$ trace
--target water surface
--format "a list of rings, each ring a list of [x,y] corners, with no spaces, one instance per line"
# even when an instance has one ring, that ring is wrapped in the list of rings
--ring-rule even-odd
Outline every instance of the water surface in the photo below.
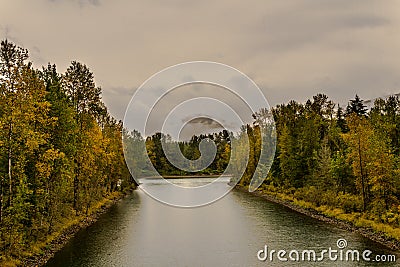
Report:
[[[375,262],[329,261],[327,254],[323,262],[281,262],[274,256],[273,261],[259,261],[256,254],[267,245],[269,250],[296,250],[300,251],[313,249],[317,252],[330,248],[337,249],[337,239],[345,238],[348,246],[342,251],[349,249],[363,251],[369,248],[374,254],[392,254],[396,253],[358,234],[348,232],[293,211],[280,205],[269,202],[262,198],[243,192],[233,191],[215,203],[199,208],[176,208],[161,203],[153,199],[140,190],[136,190],[133,194],[115,205],[93,225],[78,232],[56,256],[48,262],[46,266],[193,266],[398,266],[394,263],[379,264]],[[202,183],[202,178],[174,180],[175,183],[198,185]],[[155,186],[161,191],[165,182],[154,180],[145,182],[147,186]],[[217,186],[227,186],[222,183]]]

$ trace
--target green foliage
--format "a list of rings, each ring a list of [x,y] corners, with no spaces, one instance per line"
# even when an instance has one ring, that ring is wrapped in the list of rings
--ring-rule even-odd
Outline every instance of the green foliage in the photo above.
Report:
[[[145,144],[147,155],[155,169],[162,175],[181,175],[202,174],[206,175],[213,174],[222,174],[227,167],[231,156],[230,135],[225,131],[220,131],[222,132],[206,135],[203,134],[198,136],[194,135],[189,141],[173,141],[170,136],[158,132],[146,138]],[[195,160],[199,159],[201,155],[199,150],[200,142],[205,139],[213,140],[217,148],[216,155],[209,167],[201,171],[192,172],[179,169],[171,164],[165,154],[162,145],[163,142],[170,145],[174,144],[179,146],[181,152],[184,157],[189,160]],[[142,138],[136,136],[141,135],[134,131],[133,133],[127,134],[126,143],[128,150],[132,150],[136,146],[140,146]],[[146,162],[139,157],[132,165],[133,169],[140,169],[144,172],[148,167],[142,162]],[[173,161],[177,161],[177,155],[173,154],[170,159]],[[183,166],[190,170],[191,166]],[[140,168],[134,166],[145,166]],[[136,161],[142,161],[141,164]],[[135,140],[139,140],[136,143]]]
[[[354,100],[350,100],[350,101],[346,109],[346,116],[352,115],[363,116],[367,114],[367,110],[365,105],[363,104],[363,100],[360,99],[358,95],[356,95]]]
[[[109,116],[101,100],[101,91],[94,83],[94,76],[85,65],[73,61],[65,75],[57,74],[56,65],[49,65],[41,71],[33,69],[28,59],[28,51],[5,40],[1,42],[0,53],[0,252],[0,265],[14,262],[13,258],[20,259],[27,255],[27,251],[37,247],[33,244],[45,243],[48,237],[62,229],[67,221],[75,221],[76,215],[89,214],[91,209],[101,202],[105,197],[132,185],[132,180],[123,159],[122,142],[122,124]]]
[[[340,191],[344,193],[349,192],[355,192],[354,176],[353,175],[351,166],[346,162],[346,156],[344,152],[342,151],[336,151],[336,153],[332,155],[330,171],[336,187],[338,191]]]
[[[362,100],[357,96],[350,101],[345,113],[340,107],[334,110],[334,104],[324,95],[319,94],[304,104],[291,101],[287,104],[281,104],[272,110],[276,124],[276,129],[278,142],[275,158],[270,173],[266,178],[262,187],[268,191],[285,199],[292,200],[301,206],[325,211],[335,217],[348,219],[364,226],[372,221],[389,224],[393,227],[399,227],[398,223],[400,215],[399,205],[400,173],[399,141],[400,119],[400,102],[397,97],[392,96],[386,99],[380,99],[376,100],[373,108],[368,112]],[[254,155],[252,151],[257,151],[257,142],[250,142],[250,156]],[[247,185],[249,173],[240,180],[240,185]],[[365,219],[352,218],[354,214],[361,214]],[[254,169],[253,162],[249,161],[248,169]],[[247,133],[252,133],[255,129],[247,129]],[[387,228],[371,224],[379,228]]]
[[[362,199],[358,196],[351,194],[346,193],[342,193],[338,195],[338,199],[339,207],[342,207],[345,213],[360,212],[361,212],[363,208],[363,204]]]

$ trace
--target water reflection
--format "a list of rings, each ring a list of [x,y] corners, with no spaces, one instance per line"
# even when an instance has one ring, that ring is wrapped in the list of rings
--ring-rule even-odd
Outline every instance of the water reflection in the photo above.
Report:
[[[346,238],[349,248],[361,250],[368,249],[381,254],[389,254],[393,252],[355,233],[350,233],[308,217],[248,193],[233,191],[218,201],[210,205],[192,209],[185,209],[168,206],[155,201],[139,189],[130,196],[113,207],[92,226],[79,232],[46,266],[300,266],[370,266],[364,262],[334,262],[328,261],[315,263],[283,262],[260,262],[257,258],[257,252],[266,245],[273,250],[312,249],[319,251],[330,247],[335,248],[337,239]],[[162,191],[164,181],[157,182],[153,180],[145,185],[158,187]],[[198,184],[203,181],[191,179],[181,182]],[[393,263],[383,266],[397,266]]]

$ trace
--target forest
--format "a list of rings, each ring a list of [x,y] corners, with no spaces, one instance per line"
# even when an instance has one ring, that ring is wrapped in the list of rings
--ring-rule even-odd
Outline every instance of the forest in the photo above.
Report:
[[[244,176],[235,177],[235,169],[229,170],[239,186],[248,186],[258,164],[262,149],[274,157],[262,162],[262,170],[270,170],[259,190],[291,200],[301,205],[321,211],[362,226],[371,222],[392,227],[385,230],[389,238],[400,238],[400,100],[395,96],[375,100],[373,107],[369,110],[357,94],[344,109],[323,94],[318,94],[304,103],[293,101],[253,113],[254,122],[243,126],[239,135],[233,135],[226,131],[196,136],[187,141],[179,141],[178,145],[185,158],[193,160],[200,157],[199,144],[204,139],[212,140],[216,145],[216,157],[210,166],[199,172],[184,171],[171,165],[163,152],[162,141],[171,138],[161,132],[143,138],[138,131],[127,132],[122,123],[110,115],[101,98],[101,88],[96,86],[94,75],[85,64],[73,60],[65,73],[59,73],[54,63],[36,70],[29,60],[28,51],[4,39],[0,49],[0,263],[23,258],[42,251],[40,244],[47,244],[67,227],[87,216],[107,199],[135,187],[135,183],[125,162],[124,151],[125,146],[127,160],[144,175],[152,173],[144,157],[149,157],[151,163],[161,175],[181,175],[196,174],[207,175],[223,173],[231,161],[233,166],[245,166]],[[249,141],[248,162],[241,155],[231,151],[233,142],[241,148],[245,136]],[[143,145],[148,153],[142,157],[130,158],[130,150],[143,149]],[[261,142],[261,137],[276,142]]]
[[[349,222],[356,226],[366,227],[380,233],[390,240],[400,240],[400,135],[400,102],[397,95],[376,99],[372,108],[368,110],[357,94],[344,109],[330,100],[323,94],[318,94],[304,104],[294,101],[276,106],[271,111],[275,121],[277,140],[276,152],[270,171],[262,185],[260,191],[294,203],[303,207],[319,211],[328,216]],[[260,137],[256,130],[258,126],[248,126],[251,146],[253,150],[244,176],[238,183],[242,186],[247,186],[259,157],[257,142]]]
[[[49,65],[40,69],[34,69],[29,59],[28,51],[4,39],[1,43],[0,54],[0,265],[20,259],[42,251],[38,244],[47,244],[67,227],[88,215],[105,199],[135,186],[125,164],[122,146],[122,123],[111,117],[101,99],[101,89],[95,85],[94,76],[87,66],[74,60],[64,74],[57,73],[56,65]]]
[[[145,148],[148,156],[151,161],[146,164],[140,164],[141,170],[145,174],[151,174],[151,170],[148,165],[151,164],[159,174],[164,176],[195,175],[221,175],[226,169],[230,159],[230,134],[225,130],[219,132],[207,134],[193,135],[189,141],[180,141],[172,140],[168,134],[158,132],[146,138],[146,140],[141,139],[145,144]],[[199,171],[190,171],[190,166],[183,166],[183,168],[179,168],[173,165],[167,158],[163,149],[163,143],[166,144],[176,143],[184,157],[190,160],[196,160],[200,158],[201,154],[199,147],[202,140],[208,140],[216,144],[216,149],[215,158],[209,166],[203,170]],[[178,162],[178,158],[172,155],[170,159],[174,162]],[[128,160],[133,161],[133,159],[129,159]]]

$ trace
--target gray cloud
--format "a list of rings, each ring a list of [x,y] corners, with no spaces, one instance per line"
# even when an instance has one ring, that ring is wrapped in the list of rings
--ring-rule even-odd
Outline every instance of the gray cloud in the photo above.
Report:
[[[103,90],[102,96],[103,100],[108,108],[109,111],[112,116],[120,119],[124,118],[125,110],[130,100],[133,95],[136,88],[124,87],[108,87],[106,88],[102,88]]]
[[[78,4],[80,8],[86,7],[87,6],[100,6],[101,4],[101,0],[69,0],[70,3],[74,3]],[[53,3],[61,3],[66,2],[65,0],[46,0]]]
[[[14,30],[13,29],[9,24],[5,23],[4,24],[0,23],[0,35],[2,38],[3,39],[8,39],[8,40],[13,42],[20,43],[20,41],[17,37]]]
[[[384,1],[374,0],[346,0],[324,1],[309,0],[285,1],[262,0],[249,2],[233,1],[152,1],[143,2],[127,0],[105,1],[80,0],[68,1],[27,1],[5,1],[0,12],[0,39],[8,38],[29,49],[35,65],[40,67],[46,59],[56,63],[60,71],[64,71],[72,60],[78,59],[88,65],[95,75],[97,84],[104,89],[103,98],[113,115],[122,118],[126,105],[136,88],[152,75],[166,67],[186,61],[201,60],[217,61],[233,66],[248,75],[260,86],[272,105],[293,99],[303,101],[319,92],[324,92],[335,101],[345,103],[357,93],[364,99],[400,92],[400,49],[400,2],[393,0]]]
[[[33,46],[30,50],[30,56],[31,60],[38,64],[45,66],[45,65],[50,62],[44,58],[42,54],[40,49],[36,46]]]
[[[368,27],[366,28],[381,27],[387,25],[391,22],[388,18],[379,17],[375,16],[371,16],[359,15],[361,16],[353,17],[349,17],[342,21],[342,26],[345,27],[363,28]]]
[[[198,117],[200,118],[196,118],[189,121],[188,124],[199,124],[204,127],[204,126],[208,128],[209,129],[219,129],[223,128],[221,124],[210,118],[202,117]],[[185,122],[187,120],[182,120],[182,122]]]
[[[207,134],[211,133],[215,133],[223,130],[224,128],[220,123],[212,119],[205,117],[198,117],[187,122],[183,127],[179,135],[179,139],[182,140],[188,140],[194,135]],[[221,121],[221,123],[226,125],[228,123],[225,121]],[[184,119],[186,120],[182,120],[182,123],[184,123],[188,120]]]

